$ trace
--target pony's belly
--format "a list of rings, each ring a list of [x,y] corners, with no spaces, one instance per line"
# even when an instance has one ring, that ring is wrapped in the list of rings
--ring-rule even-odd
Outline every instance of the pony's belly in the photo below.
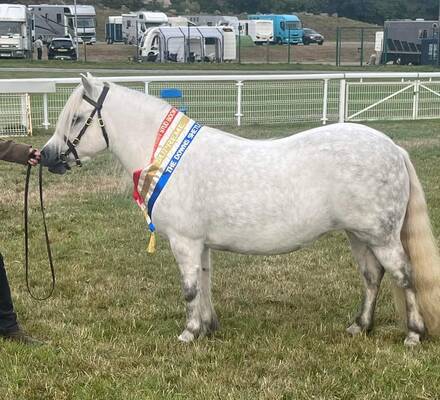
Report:
[[[315,241],[321,236],[332,229],[328,226],[323,229],[316,230],[312,232],[308,231],[301,234],[293,229],[290,232],[283,229],[264,230],[266,231],[258,230],[251,231],[243,230],[242,232],[226,231],[220,234],[218,232],[208,235],[205,244],[212,249],[222,250],[246,254],[266,255],[287,253],[292,252],[308,245]]]

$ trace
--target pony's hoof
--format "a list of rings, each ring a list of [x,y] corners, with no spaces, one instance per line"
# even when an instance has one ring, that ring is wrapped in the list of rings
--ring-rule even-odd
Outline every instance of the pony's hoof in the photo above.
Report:
[[[216,316],[214,316],[211,320],[209,325],[208,332],[210,334],[212,334],[220,329],[220,324]]]
[[[346,332],[352,336],[354,336],[358,335],[364,331],[362,329],[359,325],[355,323],[354,322],[351,326],[346,329]]]
[[[195,338],[194,334],[191,332],[185,329],[182,333],[178,338],[178,340],[185,343],[189,343],[193,341]]]
[[[405,337],[404,345],[407,347],[412,347],[416,346],[420,344],[420,335],[417,333],[413,332],[409,332],[406,338]]]

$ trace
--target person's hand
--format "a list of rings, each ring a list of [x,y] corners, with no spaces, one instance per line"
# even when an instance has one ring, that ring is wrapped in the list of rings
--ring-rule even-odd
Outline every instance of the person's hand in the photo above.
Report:
[[[28,162],[31,166],[35,166],[40,162],[41,158],[41,154],[39,150],[38,149],[30,148],[29,153],[29,157]]]

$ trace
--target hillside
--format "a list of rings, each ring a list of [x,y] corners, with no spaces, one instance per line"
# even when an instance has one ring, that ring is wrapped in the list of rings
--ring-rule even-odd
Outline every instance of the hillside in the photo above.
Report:
[[[341,17],[336,17],[325,15],[313,15],[306,13],[298,13],[305,27],[308,27],[316,30],[325,36],[326,40],[331,41],[336,40],[336,31],[337,27],[357,27],[380,28],[379,26]],[[117,10],[101,6],[97,6],[97,20],[98,40],[104,40],[104,35],[105,23],[109,15],[118,15],[127,11],[126,9],[122,10],[121,9]],[[344,39],[348,40],[348,39],[352,40],[358,37],[359,33],[354,31],[352,32],[348,32],[344,35]],[[245,16],[239,16],[241,17],[245,20]]]
[[[297,14],[303,22],[304,27],[312,28],[323,34],[327,41],[336,41],[336,35],[337,27],[375,28],[379,30],[383,28],[380,26],[350,19],[343,17],[337,17],[325,15],[312,15],[308,13],[299,13]],[[344,39],[356,39],[359,37],[359,33],[355,31],[344,33]]]

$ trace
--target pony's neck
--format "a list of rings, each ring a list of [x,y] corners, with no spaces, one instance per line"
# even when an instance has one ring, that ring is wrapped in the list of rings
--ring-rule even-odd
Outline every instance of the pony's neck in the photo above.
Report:
[[[127,89],[112,85],[109,95],[108,100],[103,108],[102,113],[109,135],[110,149],[116,156],[130,175],[136,170],[145,167],[150,159],[159,126],[171,107],[170,105],[160,100],[153,97],[129,91]]]

